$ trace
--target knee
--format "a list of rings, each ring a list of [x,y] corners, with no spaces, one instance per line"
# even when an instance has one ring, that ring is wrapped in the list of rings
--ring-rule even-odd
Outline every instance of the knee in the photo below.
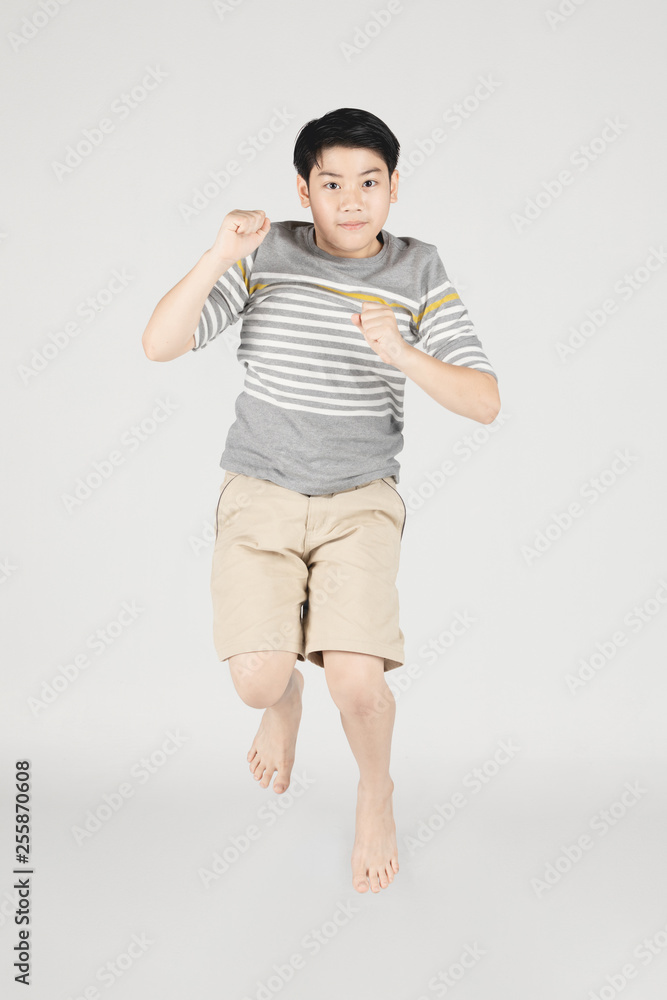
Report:
[[[274,705],[283,695],[296,661],[296,654],[286,651],[255,651],[250,653],[236,654],[228,658],[230,670],[235,689],[244,702],[252,708],[265,708]]]
[[[375,657],[356,657],[355,662],[351,663],[341,658],[335,659],[330,655],[324,664],[329,667],[326,677],[330,693],[336,705],[343,714],[370,717],[395,708],[395,697],[384,679],[383,660]]]

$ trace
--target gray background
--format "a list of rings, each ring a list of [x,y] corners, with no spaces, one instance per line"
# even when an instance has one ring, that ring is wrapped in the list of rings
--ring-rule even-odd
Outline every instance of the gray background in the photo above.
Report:
[[[667,979],[665,736],[664,328],[666,268],[654,254],[665,239],[665,8],[656,0],[567,3],[556,22],[557,2],[395,3],[389,22],[346,55],[384,3],[268,3],[98,2],[48,0],[57,12],[45,17],[37,3],[6,3],[2,10],[3,190],[1,210],[3,467],[0,600],[3,616],[0,919],[2,995],[27,995],[13,981],[13,763],[28,757],[33,767],[33,998],[209,996],[414,1000],[429,997],[664,998]],[[384,119],[401,141],[399,195],[385,228],[436,244],[500,379],[502,411],[490,427],[452,414],[408,380],[400,491],[409,507],[398,580],[407,663],[387,677],[398,698],[392,760],[401,872],[389,889],[360,896],[352,890],[350,868],[357,770],[321,670],[309,662],[295,769],[307,788],[272,825],[263,807],[280,797],[252,782],[244,759],[262,713],[243,704],[212,646],[209,580],[214,509],[223,475],[218,463],[244,373],[234,354],[239,334],[165,365],[147,361],[140,338],[156,302],[197,262],[231,208],[264,209],[272,220],[312,218],[298,203],[292,157],[295,134],[306,121],[341,106],[364,107]],[[62,498],[116,449],[125,460],[70,512]],[[106,116],[114,129],[60,180],[54,165]],[[135,793],[80,844],[72,831],[127,781]],[[206,889],[199,874],[254,823],[260,834]],[[187,222],[182,208],[232,158],[243,168]],[[85,644],[96,630],[112,628],[124,601],[142,610],[99,656]],[[113,108],[153,67],[166,76],[125,118]],[[502,740],[518,748],[475,792],[466,775],[493,759]],[[134,934],[152,943],[115,978],[97,972],[126,952]],[[132,450],[133,431],[163,399],[174,411]],[[29,376],[25,369],[74,321],[79,331]],[[466,802],[447,823],[435,812],[458,791]],[[563,361],[557,350],[589,319],[580,346]],[[65,683],[62,670],[87,650],[91,664]],[[573,690],[567,680],[598,652],[588,679]],[[475,619],[462,636],[447,640],[456,613]],[[60,693],[36,712],[31,706],[59,676]],[[276,107],[291,116],[283,131],[266,132]],[[90,295],[105,307],[90,321],[78,309]],[[564,169],[573,180],[555,197],[545,193]],[[128,275],[122,292],[105,295],[114,270]],[[482,956],[456,981],[466,946]],[[576,502],[581,513],[563,530],[554,521]],[[496,81],[486,100],[472,98],[482,76]],[[610,657],[598,651],[621,630],[626,640]],[[457,471],[434,489],[428,486],[448,460]],[[565,851],[586,835],[588,849],[568,864]],[[160,755],[169,732],[183,737],[177,753]],[[153,755],[155,773],[141,781],[136,764]],[[263,135],[263,149],[250,161],[243,143]],[[612,142],[601,139],[607,118],[620,123]],[[515,222],[542,191],[533,221]],[[298,953],[302,968],[271,980]],[[437,127],[446,137],[419,158]],[[435,662],[424,648],[441,636]],[[542,554],[526,554],[547,531]],[[581,146],[595,155],[583,170]]]

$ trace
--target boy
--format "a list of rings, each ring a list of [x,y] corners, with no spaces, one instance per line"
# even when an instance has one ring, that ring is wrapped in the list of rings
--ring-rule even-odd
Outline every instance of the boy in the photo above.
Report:
[[[399,143],[383,121],[363,110],[342,108],[307,123],[297,137],[293,157],[301,206],[311,209],[313,221],[270,222],[264,211],[233,210],[225,217],[214,244],[184,278],[160,300],[142,337],[147,358],[163,362],[203,348],[242,316],[241,341],[236,355],[247,370],[220,464],[226,471],[216,509],[216,539],[211,576],[214,642],[219,659],[228,661],[235,688],[247,705],[266,709],[246,760],[256,781],[280,794],[288,788],[294,759],[304,677],[294,664],[307,659],[321,667],[360,772],[352,863],[353,886],[359,893],[388,887],[399,869],[389,764],[396,703],[383,673],[404,664],[403,634],[399,626],[396,580],[406,509],[398,490],[405,377],[409,377],[445,408],[485,424],[494,421],[500,407],[496,376],[434,245],[383,230],[390,203],[397,202]]]

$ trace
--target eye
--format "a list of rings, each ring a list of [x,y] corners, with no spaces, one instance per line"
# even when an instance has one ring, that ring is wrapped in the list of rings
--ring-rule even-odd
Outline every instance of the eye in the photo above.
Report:
[[[369,179],[363,183],[368,184],[377,185],[378,182],[374,180],[370,179]],[[338,185],[334,182],[328,182],[325,184],[325,188],[329,188],[329,185],[333,185],[337,187]]]

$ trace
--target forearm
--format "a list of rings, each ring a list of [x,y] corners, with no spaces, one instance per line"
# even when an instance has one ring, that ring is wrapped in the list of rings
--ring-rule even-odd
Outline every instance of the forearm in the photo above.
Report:
[[[492,423],[500,409],[500,400],[496,379],[491,375],[472,368],[441,361],[406,343],[394,365],[418,385],[439,404],[453,412],[483,423]]]
[[[142,345],[147,358],[156,361],[167,361],[179,357],[194,346],[194,336],[204,304],[212,288],[221,276],[235,261],[221,259],[210,249],[205,252],[197,263],[157,304],[142,336]]]

